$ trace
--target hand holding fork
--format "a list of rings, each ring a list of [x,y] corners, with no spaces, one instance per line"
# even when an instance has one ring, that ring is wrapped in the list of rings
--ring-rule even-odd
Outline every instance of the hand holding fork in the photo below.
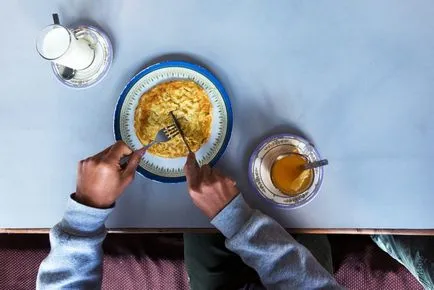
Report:
[[[158,131],[153,141],[141,148],[140,151],[145,151],[152,146],[159,143],[163,143],[168,141],[170,140],[179,134],[179,132],[175,124],[173,124],[163,128]],[[131,155],[130,155],[123,157],[120,162],[121,167],[123,167],[127,164],[129,159]]]

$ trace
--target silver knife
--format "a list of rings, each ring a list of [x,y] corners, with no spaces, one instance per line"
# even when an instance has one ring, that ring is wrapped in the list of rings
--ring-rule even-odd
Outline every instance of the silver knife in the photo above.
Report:
[[[172,111],[170,114],[171,115],[175,125],[177,128],[183,141],[188,149],[189,152],[192,153],[193,153],[185,138],[185,135],[178,121]]]

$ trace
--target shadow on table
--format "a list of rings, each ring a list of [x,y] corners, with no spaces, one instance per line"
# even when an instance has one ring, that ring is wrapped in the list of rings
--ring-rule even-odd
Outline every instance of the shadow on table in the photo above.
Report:
[[[156,56],[150,58],[140,66],[136,72],[137,73],[151,65],[162,62],[169,61],[184,61],[196,64],[210,71],[220,81],[230,97],[232,95],[231,85],[229,79],[222,68],[216,63],[209,59],[206,59],[200,56],[193,54],[189,54],[177,52],[170,53]]]

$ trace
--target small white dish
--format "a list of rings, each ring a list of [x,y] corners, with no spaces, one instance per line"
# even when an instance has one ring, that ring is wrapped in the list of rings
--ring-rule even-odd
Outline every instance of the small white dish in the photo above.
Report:
[[[293,152],[304,155],[310,162],[321,160],[320,155],[313,145],[301,137],[289,134],[279,134],[267,138],[257,146],[250,158],[249,167],[249,178],[251,183],[261,197],[277,206],[287,208],[298,208],[310,202],[317,194],[322,184],[324,168],[320,167],[313,169],[314,175],[311,185],[303,192],[295,196],[290,196],[283,193],[275,187],[271,179],[271,168],[278,157]]]
[[[78,89],[83,88],[88,88],[95,85],[105,77],[108,72],[113,60],[113,49],[110,40],[105,33],[96,27],[88,26],[80,26],[72,30],[77,38],[82,38],[86,39],[95,51],[95,55],[94,60],[89,67],[81,70],[76,70],[74,76],[70,79],[65,79],[61,76],[64,69],[64,66],[52,62],[52,67],[54,74],[61,83],[69,87]]]

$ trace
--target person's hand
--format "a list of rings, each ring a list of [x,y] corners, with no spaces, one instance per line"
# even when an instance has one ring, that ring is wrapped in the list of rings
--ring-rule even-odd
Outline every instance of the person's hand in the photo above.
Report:
[[[101,208],[106,208],[110,207],[132,181],[135,175],[135,171],[146,149],[141,149],[133,152],[124,142],[119,141],[96,155],[79,162],[78,169],[77,186],[75,195],[75,199],[81,203],[92,207]],[[127,164],[122,168],[120,162],[121,158],[131,154]]]
[[[204,212],[205,215],[212,219],[239,193],[236,183],[230,178],[223,175],[216,169],[212,169],[209,165],[199,166],[196,160],[194,153],[190,153],[187,158],[187,161],[184,167],[184,171],[187,179],[189,193],[195,205]]]

